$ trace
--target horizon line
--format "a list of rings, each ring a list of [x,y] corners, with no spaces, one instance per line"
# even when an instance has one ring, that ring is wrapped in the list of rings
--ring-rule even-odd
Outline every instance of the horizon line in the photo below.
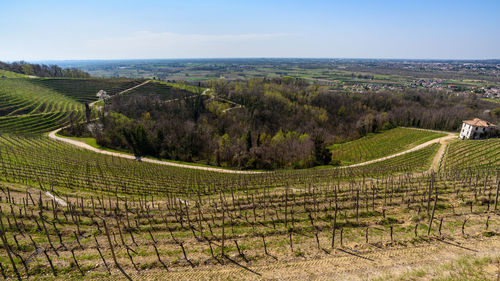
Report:
[[[162,60],[235,60],[240,59],[240,60],[263,59],[294,59],[327,60],[384,60],[391,61],[389,60],[400,61],[500,61],[500,58],[486,58],[482,59],[464,58],[381,58],[359,57],[181,57],[177,58],[125,58],[115,59],[117,58],[109,59],[102,58],[84,59],[48,59],[26,60],[22,59],[10,60],[0,60],[1,61],[9,63],[24,61],[30,63],[53,62],[80,62],[103,61],[139,61]]]

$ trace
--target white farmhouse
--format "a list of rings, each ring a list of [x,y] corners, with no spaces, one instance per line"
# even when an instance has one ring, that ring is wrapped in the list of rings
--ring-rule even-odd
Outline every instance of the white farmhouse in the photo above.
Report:
[[[495,129],[495,125],[487,121],[477,118],[472,119],[474,120],[467,120],[463,121],[462,128],[459,137],[461,139],[474,139],[487,138]]]
[[[101,90],[95,95],[97,96],[99,100],[105,100],[109,98],[110,97],[107,93],[106,91],[102,90]]]

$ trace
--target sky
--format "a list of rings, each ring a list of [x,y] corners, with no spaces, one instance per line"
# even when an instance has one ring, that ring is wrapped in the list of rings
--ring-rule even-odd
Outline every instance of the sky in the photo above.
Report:
[[[120,59],[189,58],[252,58],[256,57],[347,58],[453,59],[500,59],[500,0],[476,0],[472,1],[410,0],[389,1],[385,0],[305,0],[301,1],[289,0],[244,0],[200,0],[164,1],[145,0],[137,1],[119,0],[52,1],[0,0],[0,61],[10,61]]]

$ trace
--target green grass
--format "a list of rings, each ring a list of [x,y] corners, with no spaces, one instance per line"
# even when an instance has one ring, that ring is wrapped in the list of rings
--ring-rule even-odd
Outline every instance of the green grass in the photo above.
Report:
[[[132,154],[119,151],[111,149],[98,145],[96,139],[92,137],[75,137],[65,136],[58,133],[57,132],[56,136],[74,140],[82,142],[91,146],[95,148],[112,152],[119,152],[125,154],[132,155]]]
[[[374,280],[427,280],[452,281],[467,280],[495,280],[497,273],[495,268],[497,268],[500,261],[500,256],[472,257],[474,256],[466,255],[449,262],[439,265],[427,266],[407,271],[403,273],[395,275],[391,274],[385,275]],[[487,267],[494,268],[488,272]]]
[[[350,142],[332,145],[329,147],[333,155],[333,159],[341,162],[341,165],[348,165],[367,161],[387,156],[406,150],[433,139],[445,136],[445,133],[440,133],[428,131],[409,128],[396,128],[379,133],[371,134],[362,138]]]

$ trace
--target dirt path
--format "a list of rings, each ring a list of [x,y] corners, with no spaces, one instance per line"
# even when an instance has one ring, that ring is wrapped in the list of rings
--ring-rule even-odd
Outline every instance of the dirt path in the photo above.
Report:
[[[436,132],[449,134],[447,136],[431,140],[407,150],[391,155],[384,157],[368,161],[347,166],[343,166],[342,168],[348,168],[362,166],[382,161],[396,157],[402,155],[419,150],[433,144],[438,143],[443,143],[448,140],[450,140],[457,137],[454,133],[445,132],[441,131],[437,131],[422,129],[418,129],[421,130],[431,131]],[[442,154],[444,150],[442,151],[437,153],[435,157],[438,157],[438,163],[439,165],[440,153]],[[443,145],[441,145],[442,149]],[[417,128],[412,128],[415,129]]]
[[[430,171],[434,171],[437,172],[440,168],[441,163],[444,156],[447,150],[447,146],[449,145],[449,140],[451,139],[442,139],[440,142],[440,147],[434,158],[432,163],[429,169],[429,173]]]
[[[61,141],[66,143],[72,145],[98,153],[102,154],[134,160],[136,160],[136,156],[121,153],[117,152],[108,151],[96,148],[85,143],[75,140],[57,136],[56,134],[64,128],[60,128],[49,133],[49,137],[55,140]],[[152,163],[183,168],[202,170],[209,171],[226,173],[243,174],[253,174],[264,173],[259,171],[245,171],[222,169],[223,168],[207,167],[190,165],[171,162],[153,159],[147,158],[142,158],[141,161],[144,162]]]

